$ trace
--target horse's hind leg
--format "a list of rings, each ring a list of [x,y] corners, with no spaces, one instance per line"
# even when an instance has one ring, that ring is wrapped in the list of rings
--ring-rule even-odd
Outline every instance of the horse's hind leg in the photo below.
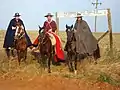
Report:
[[[10,49],[7,48],[5,49],[8,59],[10,59]]]

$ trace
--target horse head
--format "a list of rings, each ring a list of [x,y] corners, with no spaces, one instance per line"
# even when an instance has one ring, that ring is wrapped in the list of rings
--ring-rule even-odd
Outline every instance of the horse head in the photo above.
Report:
[[[75,37],[74,32],[73,25],[69,26],[66,24],[66,30],[67,38],[67,42],[70,42],[75,41]]]
[[[39,29],[39,34],[41,34],[44,28],[45,27],[40,27],[42,26],[38,25]]]
[[[15,36],[18,38],[23,37],[25,32],[24,33],[24,28],[22,24],[18,22],[16,24],[16,29]]]
[[[39,30],[39,41],[42,42],[43,42],[43,38],[45,37],[43,31],[44,31],[44,27],[42,27],[39,25],[38,24]]]

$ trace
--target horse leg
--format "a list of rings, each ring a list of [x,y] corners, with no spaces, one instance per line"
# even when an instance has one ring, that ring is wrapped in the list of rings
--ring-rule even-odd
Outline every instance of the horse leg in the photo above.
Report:
[[[71,68],[71,72],[75,72],[74,71],[72,60],[70,62]]]
[[[70,57],[68,53],[67,54],[67,58],[66,62],[68,66],[70,72],[71,72],[70,61]]]
[[[76,54],[75,56],[75,62],[74,60],[75,69],[74,73],[77,74],[77,63]]]
[[[25,50],[23,54],[24,54],[24,55],[23,59],[26,64],[27,62],[26,63],[27,54],[27,50]]]
[[[10,49],[7,48],[5,49],[8,59],[10,59]]]
[[[70,56],[70,61],[69,59],[70,63],[70,72],[74,72],[74,70],[72,60],[72,55],[70,54],[69,58]]]
[[[50,64],[52,55],[50,53],[48,60],[48,73],[52,73],[51,72]]]
[[[93,56],[94,62],[94,64],[97,64],[97,60],[95,56]]]
[[[46,67],[46,62],[45,55],[41,54],[40,55],[41,57],[39,61],[38,62],[41,66],[42,67],[43,67],[45,71]]]
[[[97,59],[100,58],[100,49],[98,45],[97,44],[97,48],[93,53],[93,55],[94,59],[96,65],[97,63]]]
[[[14,51],[14,47],[13,49],[12,47],[11,52],[12,57],[15,57]]]
[[[17,51],[18,59],[18,63],[20,67],[20,65],[21,56],[20,53],[21,55],[20,51]]]

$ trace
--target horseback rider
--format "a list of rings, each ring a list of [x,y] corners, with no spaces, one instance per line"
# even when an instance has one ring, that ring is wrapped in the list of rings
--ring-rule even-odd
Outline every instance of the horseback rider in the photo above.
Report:
[[[45,32],[51,31],[55,33],[56,33],[57,27],[56,23],[53,19],[52,21],[53,14],[52,16],[51,13],[49,13],[43,17],[46,17],[47,19],[44,23],[43,25],[44,31]],[[33,43],[33,46],[37,47],[37,46],[39,42],[38,38],[40,37],[38,36]]]
[[[55,49],[55,54],[56,54],[54,58],[55,60],[56,58],[56,62],[59,61],[64,61],[64,53],[61,47],[63,47],[61,45],[61,41],[58,35],[56,34],[57,26],[56,22],[53,20],[52,19],[53,15],[50,13],[49,13],[43,17],[46,17],[48,19],[45,21],[43,26],[44,30],[43,32],[46,34],[47,34],[51,37],[55,39],[50,41],[53,43],[54,41],[55,46],[54,51]],[[39,41],[39,39],[38,41],[39,35],[35,40],[33,44],[34,46],[38,45]]]
[[[97,39],[94,37],[86,21],[82,19],[83,16],[82,15],[78,13],[76,19],[77,17],[76,23],[75,21],[74,29],[76,40],[76,51],[78,54],[78,56],[82,54],[93,55],[95,52],[96,54],[96,59],[101,57],[100,56],[100,55],[98,43]]]
[[[28,36],[26,31],[25,31],[25,27],[23,22],[20,18],[21,15],[19,13],[15,13],[14,18],[11,20],[7,29],[4,41],[3,48],[7,49],[5,50],[9,50],[13,48],[14,48],[14,37],[16,32],[17,26],[16,28],[17,24],[18,23],[19,23],[23,26],[25,33],[25,36],[27,40],[27,46],[31,48],[31,46],[32,44],[30,39],[29,36]]]

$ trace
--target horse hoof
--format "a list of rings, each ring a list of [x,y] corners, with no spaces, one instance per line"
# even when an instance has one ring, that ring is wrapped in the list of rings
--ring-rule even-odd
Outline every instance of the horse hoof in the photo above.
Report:
[[[95,63],[95,65],[99,63],[95,62],[94,65]]]
[[[69,72],[73,73],[74,71],[75,70],[71,70],[70,68]]]
[[[14,57],[10,57],[10,60],[14,60]]]
[[[75,75],[77,75],[77,70],[74,71]]]
[[[51,71],[48,71],[48,73],[51,73]]]

